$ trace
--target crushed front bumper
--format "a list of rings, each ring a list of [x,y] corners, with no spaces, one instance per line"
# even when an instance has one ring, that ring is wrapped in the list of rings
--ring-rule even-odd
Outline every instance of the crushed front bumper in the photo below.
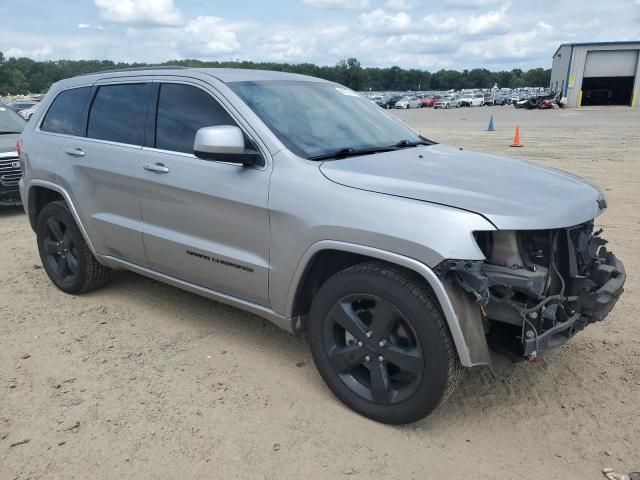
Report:
[[[578,332],[585,328],[589,324],[601,321],[610,313],[623,292],[626,275],[623,263],[610,253],[607,262],[599,267],[600,272],[595,274],[607,275],[608,279],[597,291],[590,292],[583,290],[578,297],[575,309],[567,321],[560,322],[534,338],[528,338],[524,340],[524,348],[523,357],[534,357],[549,349],[559,346],[565,343]]]
[[[487,258],[483,261],[447,260],[438,265],[435,271],[445,283],[453,306],[457,313],[472,357],[476,364],[489,364],[487,347],[515,359],[532,359],[552,348],[562,345],[589,324],[603,320],[612,310],[623,292],[626,275],[623,263],[604,247],[606,241],[598,236],[600,232],[592,233],[594,225],[590,222],[575,227],[545,231],[503,233],[500,237],[492,231],[490,251],[480,235],[477,239]],[[518,257],[526,251],[526,261]]]

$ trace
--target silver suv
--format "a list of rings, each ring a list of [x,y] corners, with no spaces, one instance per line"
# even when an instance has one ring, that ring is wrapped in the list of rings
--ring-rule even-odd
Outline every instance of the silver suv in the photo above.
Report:
[[[24,173],[20,188],[45,270],[57,288],[74,295],[104,285],[112,268],[129,270],[255,313],[294,333],[306,333],[319,372],[337,397],[359,413],[385,423],[410,423],[429,413],[454,390],[464,367],[491,365],[490,348],[519,359],[531,359],[564,342],[587,325],[604,318],[620,296],[625,279],[623,265],[605,248],[599,232],[594,232],[594,220],[607,206],[598,187],[573,175],[528,163],[434,143],[412,130],[374,104],[341,85],[305,76],[252,70],[167,68],[108,72],[66,79],[54,85],[22,134],[18,147]]]

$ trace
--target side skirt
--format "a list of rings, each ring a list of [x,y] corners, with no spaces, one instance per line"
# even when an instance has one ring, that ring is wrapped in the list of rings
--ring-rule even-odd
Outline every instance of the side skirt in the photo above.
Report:
[[[203,287],[199,285],[187,282],[178,278],[158,272],[154,270],[134,264],[118,258],[110,256],[100,256],[100,261],[111,268],[127,270],[196,294],[252,313],[268,320],[280,328],[290,333],[294,333],[294,321],[279,314],[268,307],[243,300],[236,297]]]

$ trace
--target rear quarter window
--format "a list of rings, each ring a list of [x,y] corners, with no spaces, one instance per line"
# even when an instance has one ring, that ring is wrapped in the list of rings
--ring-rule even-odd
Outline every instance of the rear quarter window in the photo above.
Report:
[[[81,87],[62,91],[58,94],[52,103],[47,113],[41,126],[41,130],[56,133],[80,136],[83,134],[83,112],[91,87]]]

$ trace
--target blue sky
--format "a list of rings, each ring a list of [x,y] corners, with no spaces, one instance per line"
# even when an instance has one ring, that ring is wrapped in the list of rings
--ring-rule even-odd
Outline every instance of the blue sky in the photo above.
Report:
[[[439,2],[412,0],[285,0],[279,1],[125,0],[0,0],[0,18],[4,19],[0,33],[0,50],[7,56],[26,56],[37,59],[106,59],[128,61],[155,62],[180,58],[196,58],[210,60],[247,60],[297,63],[308,62],[331,65],[343,58],[354,56],[364,65],[413,67],[435,71],[441,68],[458,69],[484,67],[493,70],[517,68],[550,67],[552,54],[560,43],[582,41],[640,40],[640,0],[590,0],[574,1],[522,0],[443,0]]]

